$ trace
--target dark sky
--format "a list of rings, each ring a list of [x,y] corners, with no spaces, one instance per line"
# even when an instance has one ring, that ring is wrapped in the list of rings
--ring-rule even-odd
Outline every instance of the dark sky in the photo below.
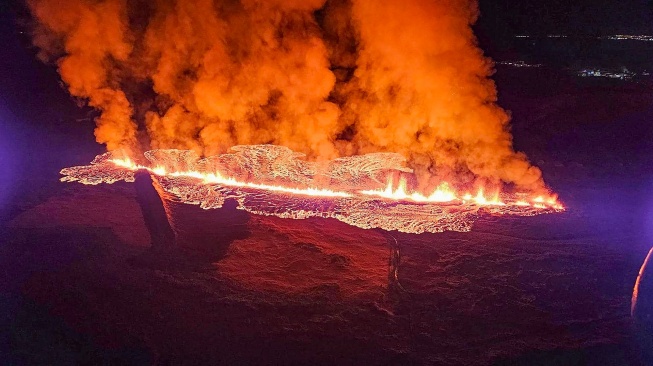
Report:
[[[628,34],[653,34],[653,0],[604,0],[600,1],[582,0],[480,0],[481,17],[478,26],[485,33],[489,33],[492,38],[510,36],[517,34],[540,34],[563,33],[586,34],[590,35],[623,33]],[[26,16],[26,8],[24,0],[0,0],[0,14],[12,9]]]
[[[484,32],[492,32],[495,36],[521,34],[561,33],[566,34],[612,34],[616,33],[637,34],[653,34],[653,0],[606,0],[602,1],[572,0],[480,0],[481,16],[479,27],[483,28]]]

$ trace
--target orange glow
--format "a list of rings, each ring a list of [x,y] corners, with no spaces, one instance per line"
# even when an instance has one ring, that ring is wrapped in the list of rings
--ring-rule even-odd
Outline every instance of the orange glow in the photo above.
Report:
[[[372,154],[339,159],[326,163],[307,162],[287,148],[271,145],[236,146],[231,153],[209,157],[203,159],[188,150],[152,150],[144,153],[150,164],[142,165],[129,158],[117,158],[111,152],[97,156],[90,165],[66,168],[61,171],[63,181],[87,184],[112,183],[119,181],[134,182],[136,170],[148,170],[164,190],[184,203],[196,204],[205,209],[221,208],[227,198],[236,200],[239,208],[255,214],[301,219],[312,217],[333,218],[364,229],[377,228],[412,233],[453,231],[469,231],[478,214],[529,216],[564,211],[556,195],[548,195],[504,192],[495,188],[490,193],[482,186],[474,194],[467,192],[463,194],[448,182],[440,182],[432,192],[422,192],[412,189],[407,178],[411,171],[402,165],[402,160],[392,154]]]
[[[359,192],[365,195],[376,196],[391,200],[404,200],[420,202],[444,203],[457,201],[466,204],[475,204],[479,206],[527,206],[544,209],[552,207],[556,209],[563,210],[563,206],[557,202],[557,198],[555,196],[545,199],[540,196],[533,198],[531,203],[524,200],[510,200],[505,202],[500,198],[501,194],[498,190],[491,196],[486,195],[483,188],[479,188],[475,196],[469,193],[460,195],[446,182],[442,182],[430,195],[426,196],[418,192],[408,192],[406,186],[406,181],[403,177],[395,189],[392,179],[388,179],[388,184],[384,190],[365,190]]]
[[[434,166],[443,177],[463,172],[487,181],[508,183],[534,192],[547,191],[540,170],[513,147],[508,114],[498,104],[491,62],[478,46],[472,27],[479,15],[477,1],[390,0],[382,1],[306,1],[288,0],[235,2],[230,0],[200,1],[169,0],[148,2],[147,12],[125,0],[65,0],[28,0],[27,5],[33,16],[33,40],[41,59],[54,62],[68,91],[97,111],[95,138],[110,151],[125,149],[133,153],[145,147],[187,149],[211,156],[238,145],[275,144],[305,154],[308,161],[323,161],[367,153],[396,152],[403,155],[420,187],[430,185]],[[407,185],[403,193],[395,188],[379,197],[421,202],[455,202],[450,193],[412,192]],[[489,192],[475,203],[496,206],[502,201]],[[342,78],[339,70],[355,69],[355,77]],[[383,190],[376,186],[357,187],[366,190]]]
[[[120,167],[123,167],[134,171],[144,169],[149,171],[159,176],[182,177],[195,178],[201,180],[203,184],[218,184],[233,187],[249,188],[276,192],[280,192],[301,195],[324,197],[352,197],[349,193],[317,188],[293,188],[276,185],[271,185],[248,182],[242,182],[230,177],[224,177],[218,172],[212,173],[208,173],[196,171],[176,171],[168,172],[165,167],[158,166],[154,168],[150,168],[145,166],[136,164],[128,158],[126,159],[111,159],[110,161]]]
[[[451,188],[447,182],[442,182],[430,195],[426,196],[418,192],[414,192],[408,193],[406,188],[407,184],[405,178],[401,178],[396,189],[393,189],[393,183],[392,178],[390,178],[385,189],[383,190],[363,190],[359,192],[364,195],[376,196],[392,200],[407,200],[417,202],[439,202],[441,203],[454,201],[458,199],[455,192]]]
[[[490,196],[486,195],[483,188],[479,188],[475,196],[468,193],[461,196],[446,182],[441,182],[434,191],[427,195],[414,191],[409,191],[405,177],[400,178],[396,189],[392,177],[388,179],[385,189],[367,190],[361,190],[353,193],[313,187],[305,188],[295,188],[283,186],[240,181],[232,177],[226,177],[219,172],[206,173],[194,170],[184,171],[168,171],[164,166],[157,166],[153,168],[136,164],[130,158],[109,160],[116,165],[133,171],[141,169],[147,170],[158,176],[185,177],[201,180],[203,184],[217,184],[232,187],[250,188],[260,190],[318,197],[354,197],[357,193],[366,196],[375,196],[389,200],[402,201],[411,201],[421,203],[448,203],[457,201],[464,203],[475,204],[479,206],[529,206],[540,209],[553,208],[559,210],[564,209],[555,196],[548,197],[538,196],[532,199],[532,203],[522,200],[516,200],[505,202],[501,200],[499,190]]]

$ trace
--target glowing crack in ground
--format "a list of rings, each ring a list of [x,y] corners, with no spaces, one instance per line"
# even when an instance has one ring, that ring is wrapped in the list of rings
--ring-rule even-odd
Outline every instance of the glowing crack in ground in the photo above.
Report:
[[[460,195],[444,181],[429,195],[409,191],[404,180],[394,183],[391,177],[412,172],[405,165],[405,160],[401,155],[392,153],[377,153],[341,158],[325,162],[311,162],[303,160],[303,155],[284,147],[271,145],[233,146],[231,153],[203,158],[188,150],[152,150],[143,154],[149,163],[144,165],[137,164],[130,159],[120,158],[109,152],[98,156],[89,165],[66,168],[61,171],[62,181],[88,184],[113,183],[119,181],[133,182],[135,170],[147,169],[170,197],[165,197],[189,204],[195,204],[204,209],[219,209],[227,199],[235,199],[238,208],[254,214],[278,216],[282,218],[303,219],[311,217],[333,218],[357,227],[368,229],[375,228],[411,233],[454,231],[469,231],[475,219],[482,214],[531,216],[565,210],[555,197],[529,197],[525,195],[497,193],[487,198],[481,188],[475,195],[468,193]]]

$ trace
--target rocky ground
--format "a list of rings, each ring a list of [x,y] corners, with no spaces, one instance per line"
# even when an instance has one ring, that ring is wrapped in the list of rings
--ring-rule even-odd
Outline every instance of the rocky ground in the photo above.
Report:
[[[528,154],[569,209],[566,213],[526,218],[484,218],[468,233],[411,235],[359,229],[333,220],[288,220],[248,215],[228,207],[207,214],[192,206],[177,209],[182,217],[208,216],[225,234],[183,249],[153,253],[148,249],[149,237],[131,184],[93,187],[57,182],[61,167],[88,163],[101,149],[93,143],[92,124],[85,110],[79,109],[56,83],[54,72],[36,61],[16,43],[14,52],[25,52],[23,62],[34,62],[32,74],[21,73],[22,67],[2,61],[1,164],[0,291],[1,360],[9,364],[407,364],[641,364],[645,361],[631,332],[630,301],[637,272],[653,240],[653,176],[653,93],[647,84],[586,85],[564,73],[547,69],[529,70],[499,69],[497,76],[501,104],[512,111],[515,146]],[[395,281],[392,260],[401,259]]]

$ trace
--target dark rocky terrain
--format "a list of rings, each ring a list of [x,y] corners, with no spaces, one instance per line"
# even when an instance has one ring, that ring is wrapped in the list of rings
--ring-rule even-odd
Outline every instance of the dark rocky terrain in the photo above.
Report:
[[[640,365],[649,361],[632,331],[630,301],[637,272],[653,240],[653,92],[649,83],[587,84],[562,70],[499,68],[496,75],[501,105],[512,111],[515,147],[530,156],[569,209],[566,213],[526,218],[483,218],[470,233],[411,235],[358,229],[333,220],[289,220],[248,215],[229,207],[205,213],[193,206],[177,207],[178,217],[205,219],[207,214],[220,230],[213,238],[193,240],[194,246],[154,253],[148,249],[149,237],[131,184],[93,187],[58,182],[60,168],[87,163],[102,150],[92,138],[92,112],[78,108],[58,84],[55,71],[37,61],[9,28],[1,36],[13,58],[0,58],[0,269],[0,358],[4,364],[378,364],[489,364]],[[392,259],[400,258],[397,282],[393,278]]]

